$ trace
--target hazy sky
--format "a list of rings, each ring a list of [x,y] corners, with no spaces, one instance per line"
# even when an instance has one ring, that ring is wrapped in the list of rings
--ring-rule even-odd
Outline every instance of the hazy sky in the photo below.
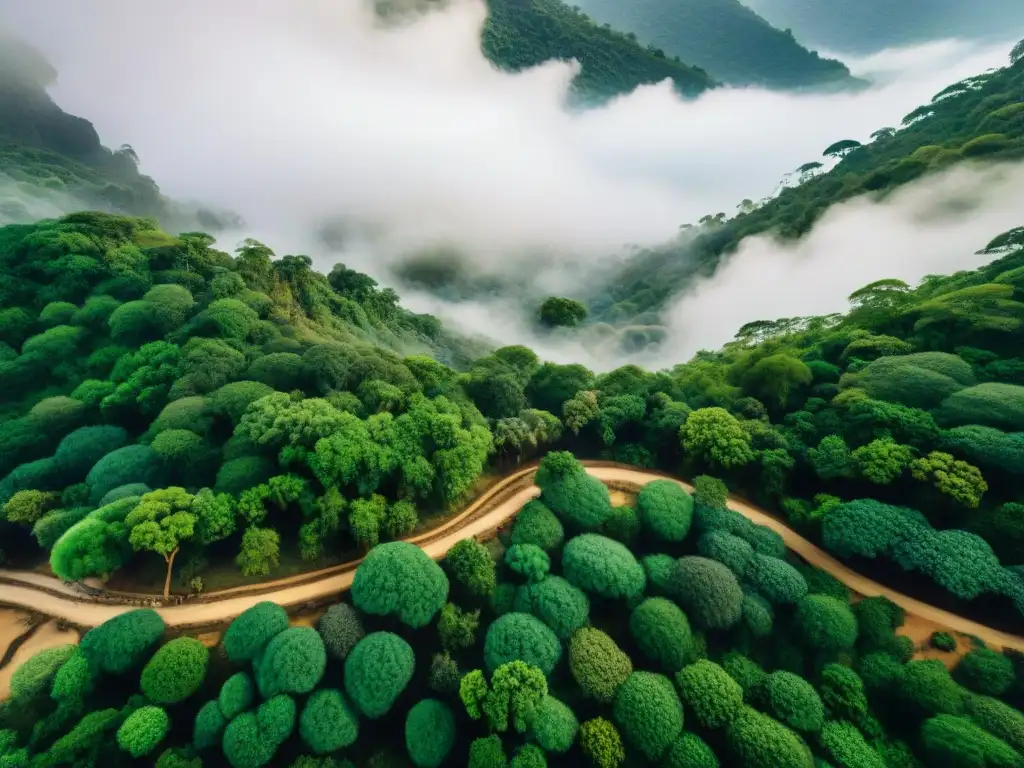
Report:
[[[142,158],[142,167],[174,198],[197,198],[239,211],[256,235],[280,252],[307,250],[323,269],[340,258],[380,275],[397,253],[442,241],[462,246],[480,269],[505,269],[534,277],[542,291],[550,278],[544,265],[582,265],[630,243],[654,245],[707,212],[732,211],[741,199],[768,195],[781,177],[839,138],[862,139],[880,126],[898,125],[902,116],[952,82],[1002,64],[1010,47],[947,42],[847,62],[856,73],[876,79],[877,87],[859,94],[793,95],[750,89],[720,89],[683,103],[665,85],[646,87],[601,109],[573,115],[561,108],[573,67],[556,62],[516,76],[494,70],[478,50],[484,5],[468,0],[400,29],[381,29],[355,3],[321,0],[287,4],[272,0],[88,0],[5,0],[0,18],[43,50],[61,74],[52,95],[64,108],[93,121],[107,146],[131,143]],[[326,255],[311,244],[316,225],[335,214],[374,223],[383,237],[371,251]],[[797,310],[762,307],[757,316],[797,314]],[[916,272],[933,271],[918,248]],[[569,274],[589,279],[585,267]],[[745,321],[737,311],[732,328]]]

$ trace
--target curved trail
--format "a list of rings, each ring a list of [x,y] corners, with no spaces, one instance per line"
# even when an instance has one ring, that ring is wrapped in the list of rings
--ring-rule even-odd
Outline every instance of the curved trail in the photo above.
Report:
[[[287,607],[321,599],[350,588],[358,560],[319,572],[303,574],[256,586],[236,588],[206,595],[204,601],[156,608],[168,625],[180,628],[217,624],[232,618],[258,602],[271,600]],[[957,632],[977,636],[989,644],[1024,652],[1024,638],[991,628],[897,592],[855,572],[762,510],[740,500],[730,498],[730,507],[754,521],[779,532],[788,547],[812,565],[828,572],[853,591],[865,596],[884,595],[907,612]],[[406,540],[421,546],[433,559],[441,559],[457,541],[493,531],[513,516],[526,501],[537,496],[539,491],[529,480],[534,470],[531,466],[507,476],[456,517],[438,528]],[[0,571],[0,602],[30,609],[85,627],[94,626],[136,606],[128,604],[108,604],[89,600],[54,578],[23,572]],[[584,462],[588,473],[605,482],[637,486],[656,479],[671,479],[661,474],[598,462]],[[686,490],[693,490],[688,484],[672,479]],[[480,515],[481,510],[497,500],[494,506]]]

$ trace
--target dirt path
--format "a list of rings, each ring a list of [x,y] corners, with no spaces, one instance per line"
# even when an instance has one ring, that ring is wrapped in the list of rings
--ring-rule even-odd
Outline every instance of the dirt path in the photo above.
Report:
[[[853,591],[865,596],[885,595],[907,612],[954,631],[977,636],[990,645],[1024,651],[1024,638],[990,628],[894,591],[853,571],[815,545],[758,508],[738,500],[732,500],[729,506],[755,522],[771,528],[781,534],[788,547],[814,566],[829,572]],[[355,562],[325,572],[300,575],[259,586],[257,594],[244,587],[205,596],[207,600],[157,608],[168,625],[178,627],[202,626],[223,622],[261,601],[271,600],[287,607],[325,598],[350,588]],[[538,489],[526,480],[533,470],[527,467],[502,480],[460,514],[438,529],[408,540],[422,547],[433,559],[441,559],[458,540],[491,532],[513,516],[524,503],[539,494]],[[69,593],[69,588],[54,579],[20,572],[0,571],[0,602],[37,611],[85,627],[93,626],[135,607],[131,605],[98,603]],[[585,462],[589,473],[602,481],[637,486],[665,476],[639,470],[607,465],[601,462]],[[692,486],[673,480],[689,491]]]

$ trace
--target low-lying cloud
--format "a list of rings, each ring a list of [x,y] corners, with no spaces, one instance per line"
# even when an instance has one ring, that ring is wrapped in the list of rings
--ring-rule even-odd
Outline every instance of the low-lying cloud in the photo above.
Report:
[[[516,75],[495,70],[479,51],[485,5],[478,0],[462,0],[399,27],[384,28],[360,3],[316,0],[291,5],[271,0],[149,0],[92,0],[87,4],[34,0],[0,8],[0,18],[37,45],[60,71],[53,96],[66,110],[92,119],[107,145],[131,144],[142,158],[142,168],[171,196],[238,211],[256,236],[281,252],[308,252],[323,270],[339,259],[387,279],[391,265],[414,250],[444,245],[464,252],[469,270],[511,274],[537,295],[583,287],[602,259],[624,253],[628,245],[653,245],[674,236],[681,224],[771,193],[781,177],[841,137],[865,140],[873,130],[891,124],[950,83],[1004,62],[1009,45],[986,47],[952,41],[848,62],[855,74],[873,76],[879,85],[861,93],[796,95],[752,89],[716,89],[693,101],[681,101],[667,84],[644,87],[599,109],[573,114],[562,107],[575,66],[557,61]],[[444,317],[473,313],[471,325],[503,341],[529,341],[529,323],[509,323],[505,305],[432,306]],[[330,252],[314,237],[325,220],[360,224],[362,237]],[[721,333],[687,334],[671,348],[673,356],[723,340]],[[901,220],[878,206],[857,236],[884,238],[872,216]],[[910,224],[897,238],[907,253],[922,253]],[[992,230],[980,223],[961,254],[971,252]],[[805,258],[848,270],[844,262],[817,251]],[[550,354],[576,358],[571,346],[554,345]],[[817,246],[837,250],[833,238],[818,234]],[[889,275],[891,262],[880,261],[879,271]]]

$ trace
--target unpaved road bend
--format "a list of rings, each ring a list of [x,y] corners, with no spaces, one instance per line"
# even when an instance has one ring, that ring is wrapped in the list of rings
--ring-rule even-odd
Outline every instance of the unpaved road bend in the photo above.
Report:
[[[814,566],[828,572],[853,591],[865,596],[884,595],[907,612],[957,632],[977,636],[988,644],[1024,652],[1024,638],[991,628],[897,592],[855,572],[773,517],[753,505],[732,498],[729,506],[757,523],[777,531],[790,549]],[[292,606],[325,598],[348,589],[353,579],[355,567],[338,566],[319,578],[314,574],[300,575],[264,586],[272,589],[253,594],[249,586],[207,595],[205,601],[155,608],[168,625],[183,628],[223,623],[259,602],[271,600],[284,606]],[[434,530],[406,539],[420,546],[434,559],[441,559],[458,540],[491,532],[508,520],[529,500],[540,494],[536,486],[523,482],[534,470],[531,466],[507,476],[456,517]],[[0,603],[22,607],[85,627],[95,626],[136,606],[95,602],[49,576],[0,570]],[[584,462],[589,474],[605,482],[639,486],[656,479],[665,479],[664,475],[597,462]],[[478,514],[483,505],[500,496],[499,501],[483,514]],[[678,480],[672,480],[689,491],[693,487]]]

